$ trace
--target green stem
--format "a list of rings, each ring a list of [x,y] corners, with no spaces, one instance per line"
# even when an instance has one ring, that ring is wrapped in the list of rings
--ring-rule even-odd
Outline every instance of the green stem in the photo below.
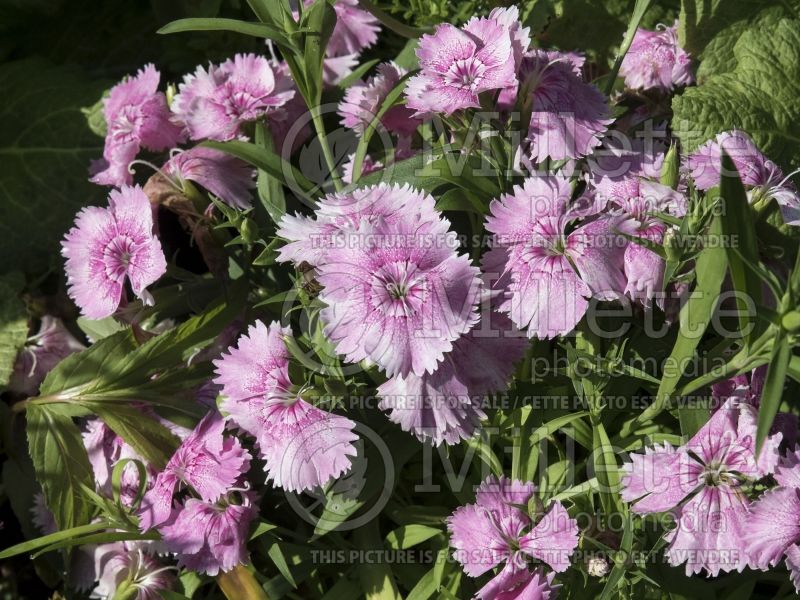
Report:
[[[333,155],[329,144],[327,138],[326,132],[318,107],[310,108],[314,126],[320,142],[325,160],[335,187],[336,191],[340,191],[344,188],[337,170]]]

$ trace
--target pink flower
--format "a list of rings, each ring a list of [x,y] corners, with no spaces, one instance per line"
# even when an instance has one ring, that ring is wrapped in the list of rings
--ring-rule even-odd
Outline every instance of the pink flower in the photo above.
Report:
[[[632,454],[632,462],[624,465],[622,500],[633,503],[632,511],[642,514],[674,510],[678,525],[664,537],[670,543],[666,553],[669,563],[675,566],[685,562],[687,576],[705,570],[716,577],[720,571],[741,570],[753,561],[744,551],[743,541],[748,525],[750,510],[749,503],[740,486],[748,479],[758,479],[774,471],[778,458],[777,448],[781,434],[770,436],[757,460],[755,450],[757,414],[753,408],[732,398],[695,434],[687,444],[676,449],[667,444],[646,450],[644,454]]]
[[[293,96],[283,105],[274,109],[270,113],[267,123],[272,136],[273,146],[278,153],[284,158],[288,158],[297,148],[309,138],[311,134],[310,119],[305,101],[297,89],[287,64],[283,61],[272,60],[270,63],[275,75],[276,85],[275,93],[293,92]],[[353,64],[339,66],[340,73],[329,75],[334,77],[343,76],[352,69]],[[326,58],[324,62],[324,78],[329,76]]]
[[[228,571],[240,564],[246,564],[249,558],[247,547],[248,535],[252,521],[257,517],[258,512],[254,496],[251,492],[241,492],[239,502],[233,503],[226,498],[214,503],[207,502],[194,498],[189,498],[176,510],[174,518],[159,529],[168,550],[177,554],[178,564],[188,569],[212,576]]]
[[[132,600],[160,600],[162,596],[161,591],[174,589],[175,578],[172,574],[174,567],[165,566],[139,545],[122,542],[100,545],[95,552],[95,568],[98,584],[92,592],[92,597],[105,598],[113,598],[122,582],[128,582],[129,586],[135,590],[135,595],[131,596]]]
[[[368,125],[374,120],[388,94],[406,74],[407,70],[392,62],[387,62],[378,66],[376,75],[368,79],[366,83],[359,83],[348,88],[343,99],[340,103],[338,113],[342,118],[342,125],[354,130],[359,136],[363,134]],[[413,134],[420,122],[414,118],[412,110],[402,105],[396,105],[388,110],[381,118],[381,123],[388,131],[406,136]]]
[[[353,432],[355,424],[350,420],[315,407],[301,398],[289,378],[289,354],[282,338],[292,333],[275,322],[268,327],[258,320],[238,341],[238,347],[229,349],[229,353],[214,361],[217,375],[214,381],[222,386],[223,402],[221,408],[232,422],[256,438],[268,476],[278,486],[290,491],[301,491],[323,486],[349,469],[356,450],[352,443],[359,437]]]
[[[499,565],[505,564],[500,573],[477,593],[479,598],[514,598],[510,590],[521,588],[527,577],[518,573],[525,571],[525,555],[543,562],[559,573],[568,568],[571,556],[578,544],[578,527],[575,519],[571,519],[562,505],[556,500],[538,521],[534,522],[517,506],[526,505],[536,491],[532,483],[516,481],[489,476],[476,491],[476,502],[458,508],[447,520],[455,559],[461,563],[467,576],[476,577]]]
[[[337,20],[326,49],[326,54],[332,57],[346,55],[358,55],[365,49],[371,47],[377,42],[380,29],[380,25],[377,19],[369,12],[358,7],[358,0],[338,0],[334,5]],[[305,0],[305,6],[311,6],[315,0]]]
[[[182,139],[181,128],[170,122],[170,116],[164,93],[157,91],[160,75],[152,64],[148,64],[133,77],[127,79],[113,87],[103,103],[103,111],[107,126],[107,132],[102,160],[94,168],[96,172],[91,179],[95,184],[120,186],[132,184],[132,176],[128,169],[130,162],[134,160],[141,147],[156,151],[167,149],[177,144]]]
[[[555,572],[545,573],[544,567],[539,567],[531,571],[524,569],[514,569],[507,566],[499,574],[480,590],[476,596],[477,600],[552,600],[557,596],[558,590],[561,586],[553,583]]]
[[[558,160],[581,157],[591,153],[593,148],[601,144],[601,139],[613,121],[605,97],[595,86],[584,82],[575,68],[572,56],[540,50],[531,50],[523,60],[520,70],[520,93],[525,94],[522,103],[532,103],[532,112],[527,137],[530,146],[529,153],[534,163],[541,163],[547,158]]]
[[[679,46],[677,33],[678,21],[671,27],[663,27],[656,31],[649,31],[641,28],[637,29],[632,43],[621,65],[619,74],[624,77],[626,86],[635,89],[654,89],[670,91],[676,86],[685,86],[695,82],[691,69],[691,56]]]
[[[144,496],[140,510],[140,527],[143,531],[161,525],[170,518],[173,508],[173,494],[180,483],[190,486],[204,502],[214,502],[226,493],[249,467],[250,455],[242,447],[236,438],[223,436],[224,422],[218,413],[210,412],[201,420],[190,435],[186,438],[167,464],[164,470],[158,474],[152,486]]]
[[[434,199],[426,197],[419,210],[399,213],[394,219],[362,219],[357,228],[344,236],[344,240],[326,251],[325,262],[318,266],[318,280],[324,287],[319,297],[326,305],[321,312],[326,334],[350,363],[368,359],[386,371],[387,376],[432,373],[454,341],[469,330],[477,320],[475,311],[479,290],[478,270],[470,265],[468,257],[457,254],[458,241],[455,232],[449,231],[449,222],[428,210]],[[419,196],[412,189],[409,197]]]
[[[420,376],[411,373],[404,377],[396,375],[377,388],[381,398],[379,409],[391,411],[388,418],[423,441],[431,441],[435,446],[442,443],[453,444],[472,436],[485,415],[481,408],[486,393],[505,391],[516,363],[524,354],[528,346],[528,338],[511,335],[511,323],[505,315],[491,313],[483,322],[454,342],[452,351],[446,354],[433,373]]]
[[[325,262],[328,249],[343,242],[347,234],[354,232],[365,219],[372,223],[387,222],[393,223],[403,218],[428,219],[438,218],[433,197],[408,186],[378,184],[349,192],[329,194],[320,200],[313,219],[299,214],[283,216],[276,234],[289,242],[280,248],[278,260],[282,262],[292,261],[297,264],[304,262],[317,266]]]
[[[253,54],[238,54],[218,66],[211,64],[207,70],[199,66],[194,74],[186,75],[173,102],[172,108],[177,120],[185,125],[191,139],[201,139],[206,138],[223,141],[230,140],[242,135],[242,125],[263,117],[276,108],[282,106],[294,96],[295,92],[282,82],[276,80],[276,74],[267,58]]]
[[[197,146],[184,151],[176,152],[163,167],[164,173],[177,179],[179,189],[183,189],[183,182],[187,180],[197,183],[217,197],[234,207],[245,210],[252,206],[251,191],[256,185],[254,180],[255,170],[239,159],[226,153],[214,149]]]
[[[87,207],[78,212],[75,223],[62,242],[62,253],[66,259],[66,269],[69,294],[87,318],[100,319],[112,315],[125,299],[125,279],[130,280],[132,292],[146,304],[152,304],[153,300],[146,288],[166,272],[166,261],[159,241],[153,234],[153,220],[149,200],[140,186],[123,188],[109,192],[109,208]]]
[[[584,315],[588,307],[588,298],[615,299],[626,286],[622,266],[622,246],[613,230],[614,223],[607,217],[584,223],[567,235],[566,227],[577,218],[567,205],[572,193],[569,180],[561,176],[527,178],[522,186],[514,186],[514,192],[492,201],[486,227],[494,236],[495,244],[506,251],[506,262],[502,272],[510,274],[510,281],[504,277],[495,284],[495,288],[508,282],[507,298],[500,303],[499,310],[507,313],[517,326],[527,328],[529,337],[550,338],[570,332]]]
[[[46,375],[63,359],[75,352],[82,351],[86,347],[72,335],[60,319],[46,314],[42,318],[38,333],[28,339],[24,347],[17,356],[8,386],[11,391],[30,396],[35,396]]]
[[[407,106],[416,111],[419,117],[434,113],[451,114],[457,110],[480,107],[479,94],[486,91],[503,89],[515,85],[516,76],[510,28],[495,20],[481,18],[472,20],[461,29],[449,24],[438,25],[433,35],[423,35],[416,52],[419,59],[421,73],[411,78],[406,86]]]

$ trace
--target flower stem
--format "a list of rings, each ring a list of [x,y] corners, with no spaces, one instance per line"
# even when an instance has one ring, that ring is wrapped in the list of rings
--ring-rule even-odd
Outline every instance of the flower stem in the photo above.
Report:
[[[317,107],[311,109],[312,119],[326,163],[330,173],[336,191],[341,191],[343,185],[338,172],[336,168],[336,164],[328,141],[325,128],[321,116]]]

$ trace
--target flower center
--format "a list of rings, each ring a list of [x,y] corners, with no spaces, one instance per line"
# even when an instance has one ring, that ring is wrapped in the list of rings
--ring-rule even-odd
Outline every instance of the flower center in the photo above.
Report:
[[[136,252],[136,245],[133,239],[127,236],[116,236],[107,244],[103,251],[104,263],[106,268],[106,272],[109,278],[119,281],[124,278],[127,272]]]
[[[483,78],[486,68],[479,60],[474,57],[457,60],[451,65],[445,76],[445,79],[449,85],[460,88],[474,91],[478,86]]]
[[[370,294],[373,305],[382,312],[392,317],[408,317],[418,312],[421,308],[427,294],[427,288],[424,276],[418,271],[416,266],[408,261],[401,261],[388,264],[376,271],[372,278]]]

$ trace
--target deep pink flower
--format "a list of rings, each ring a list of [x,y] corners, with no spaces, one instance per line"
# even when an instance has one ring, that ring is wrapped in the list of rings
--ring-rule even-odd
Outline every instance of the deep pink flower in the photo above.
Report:
[[[257,185],[254,180],[255,170],[243,161],[229,154],[214,149],[197,146],[184,151],[176,152],[164,166],[163,170],[166,175],[176,179],[177,188],[183,189],[183,181],[188,180],[197,183],[217,197],[234,207],[245,210],[252,206],[252,190]]]
[[[349,469],[356,450],[352,443],[359,437],[353,432],[355,424],[347,418],[324,411],[303,400],[289,378],[289,354],[282,337],[291,335],[289,328],[283,328],[276,322],[268,327],[258,320],[238,341],[238,346],[214,362],[217,375],[214,381],[222,386],[223,403],[221,408],[232,422],[256,438],[262,456],[265,460],[268,477],[277,485],[289,491],[302,491],[324,485]]]
[[[513,192],[491,202],[486,228],[494,234],[494,244],[506,251],[506,263],[501,274],[509,273],[507,296],[498,309],[507,313],[517,326],[528,329],[528,336],[550,338],[570,332],[584,315],[588,307],[588,298],[593,296],[603,299],[616,299],[626,286],[622,266],[622,246],[613,230],[615,221],[604,217],[584,224],[567,234],[566,227],[577,218],[567,207],[572,191],[569,180],[561,176],[527,178],[522,186],[515,186]]]
[[[241,125],[263,117],[276,108],[282,106],[294,96],[295,92],[282,82],[275,80],[283,74],[275,71],[267,58],[251,54],[238,54],[218,66],[210,64],[208,70],[198,67],[195,73],[186,75],[173,102],[172,107],[176,120],[185,125],[191,139],[211,139],[225,141],[242,135]]]
[[[509,591],[521,584],[518,572],[526,570],[525,555],[549,564],[554,571],[561,572],[568,568],[571,556],[577,546],[579,532],[576,520],[570,518],[563,506],[557,501],[553,502],[545,514],[535,523],[518,506],[525,506],[536,491],[533,484],[490,476],[481,485],[476,494],[476,502],[458,508],[447,520],[455,557],[469,576],[476,577],[503,563],[502,571],[477,594],[480,598],[504,598],[495,594]],[[511,594],[505,598],[515,598]]]
[[[240,564],[246,564],[249,558],[247,547],[248,536],[251,524],[258,514],[254,495],[250,492],[238,492],[240,499],[235,503],[230,502],[226,497],[215,503],[205,502],[195,498],[187,499],[175,512],[174,518],[159,529],[168,550],[177,554],[178,564],[188,569],[212,576],[228,571]]]
[[[423,116],[435,113],[451,114],[457,110],[480,107],[479,94],[486,91],[503,89],[514,85],[516,78],[511,32],[508,27],[492,19],[481,18],[472,20],[461,29],[449,24],[438,25],[433,35],[422,35],[417,51],[421,72],[410,79],[406,87],[407,106]]]
[[[8,385],[9,389],[16,393],[35,396],[46,375],[63,359],[75,352],[82,350],[86,347],[72,335],[60,319],[46,314],[42,318],[38,333],[29,338],[17,357]]]
[[[546,159],[559,160],[581,157],[591,153],[593,148],[600,145],[602,137],[613,120],[610,116],[610,110],[603,94],[594,86],[585,82],[575,68],[572,58],[568,55],[540,50],[531,50],[523,60],[520,70],[520,93],[527,95],[521,101],[532,105],[531,119],[527,135],[531,160],[538,164]]]
[[[663,27],[654,32],[640,28],[636,31],[631,45],[621,65],[619,73],[624,78],[626,87],[636,89],[656,89],[670,92],[677,86],[685,86],[695,82],[691,69],[691,56],[679,45],[677,32],[678,24],[677,20],[672,27]]]
[[[449,222],[428,210],[434,199],[425,197],[422,209],[400,213],[394,219],[363,219],[356,229],[346,234],[341,242],[327,250],[324,263],[318,266],[318,280],[324,287],[319,296],[326,305],[321,312],[326,334],[350,363],[368,359],[386,371],[387,376],[432,373],[447,351],[452,350],[452,342],[471,329],[477,319],[475,310],[479,297],[478,269],[471,266],[467,256],[457,254],[458,241],[455,232],[449,230]],[[409,198],[417,197],[418,192],[411,190]]]
[[[376,75],[372,76],[364,83],[359,83],[348,88],[343,99],[339,104],[338,113],[342,118],[342,125],[354,130],[359,136],[363,134],[368,125],[374,120],[388,94],[406,74],[407,70],[392,62],[387,62],[378,66]],[[381,123],[387,131],[406,136],[413,134],[420,122],[414,118],[412,110],[403,105],[396,105],[388,110],[381,118]]]
[[[780,441],[780,433],[769,437],[757,459],[755,449],[757,413],[752,407],[733,398],[727,401],[691,439],[687,444],[676,449],[667,444],[631,456],[632,462],[624,465],[622,500],[632,503],[632,511],[643,514],[657,512],[674,511],[677,521],[676,528],[667,533],[665,538],[669,543],[666,555],[670,564],[675,566],[685,562],[687,576],[705,570],[715,577],[721,571],[741,570],[753,562],[744,550],[743,542],[750,513],[749,502],[740,487],[748,479],[758,479],[774,471],[778,460],[777,446]]]
[[[170,122],[170,115],[164,94],[158,91],[160,75],[152,64],[148,64],[133,77],[125,79],[111,89],[109,95],[103,102],[103,111],[107,126],[103,159],[93,167],[94,173],[91,180],[98,184],[119,186],[132,184],[132,175],[128,169],[129,165],[136,157],[141,147],[156,151],[164,150],[177,144],[182,139],[181,128]]]
[[[177,487],[182,484],[190,486],[204,502],[214,502],[226,493],[249,467],[250,456],[236,438],[223,436],[224,422],[218,413],[212,412],[206,415],[184,441],[157,477],[143,499],[140,511],[140,526],[143,531],[161,525],[170,518],[173,508],[173,495]]]
[[[528,346],[527,337],[512,334],[510,321],[504,314],[492,313],[471,331],[454,342],[452,351],[446,354],[434,372],[421,377],[411,373],[404,377],[396,375],[377,388],[381,400],[378,408],[390,411],[389,418],[404,430],[412,433],[422,441],[430,440],[434,445],[457,443],[472,436],[485,415],[481,409],[485,393],[505,391],[516,362],[523,356]]]
[[[66,260],[66,270],[69,294],[79,307],[84,316],[93,319],[101,319],[114,313],[125,298],[125,279],[129,280],[133,293],[146,304],[152,304],[153,300],[146,288],[166,272],[166,261],[159,241],[153,234],[153,222],[150,202],[140,186],[123,188],[109,192],[109,208],[91,207],[83,208],[76,217],[75,225],[67,234],[62,242],[62,253]]]

